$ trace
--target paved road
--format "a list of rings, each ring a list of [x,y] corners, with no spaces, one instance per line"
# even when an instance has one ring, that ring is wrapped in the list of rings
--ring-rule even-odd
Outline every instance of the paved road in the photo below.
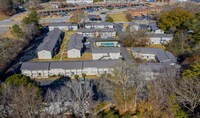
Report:
[[[5,31],[9,29],[9,27],[10,27],[15,24],[20,24],[20,21],[15,21],[11,19],[14,17],[16,17],[20,15],[21,14],[23,13],[18,13],[20,14],[17,14],[8,18],[4,20],[0,21],[0,34],[4,33]],[[60,22],[69,21],[70,16],[69,18],[69,16],[64,16],[66,17],[52,18],[45,18],[40,20],[40,23],[44,23],[55,22]]]
[[[0,23],[0,34],[4,33],[5,31],[9,29],[9,27],[10,27],[15,24],[19,24],[21,22],[19,21],[15,21],[11,19],[14,17],[16,17],[22,14],[23,13],[25,13],[23,12],[21,13],[19,13],[8,18],[4,20],[1,20]]]

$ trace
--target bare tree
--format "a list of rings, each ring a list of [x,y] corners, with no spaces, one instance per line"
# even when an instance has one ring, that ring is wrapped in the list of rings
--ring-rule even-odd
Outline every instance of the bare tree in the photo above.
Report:
[[[12,4],[12,0],[0,0],[0,4],[1,2],[0,7],[0,12],[6,14],[7,15],[11,15],[12,13],[12,9],[13,11],[12,7],[13,3]]]
[[[172,87],[171,87],[173,92],[177,95],[176,98],[177,102],[179,103],[191,113],[193,114],[198,111],[198,107],[200,106],[200,82],[198,78],[196,79],[189,79],[183,78],[181,79],[180,79],[172,83]]]
[[[137,31],[129,31],[125,34],[120,37],[123,39],[122,42],[125,46],[130,47],[136,46],[136,47],[140,46],[141,47],[148,45],[150,43],[149,38],[150,38],[150,34],[147,34],[145,30],[141,30]]]
[[[5,85],[2,90],[1,105],[5,108],[7,109],[6,114],[7,112],[6,117],[10,116],[20,118],[25,118],[29,117],[30,118],[34,118],[38,116],[39,116],[40,109],[41,103],[41,98],[40,93],[37,87],[32,87],[20,86],[16,87]]]
[[[71,17],[70,18],[70,22],[75,22],[81,24],[79,23],[84,23],[86,21],[87,17],[86,13],[85,13],[82,11],[75,11]]]
[[[33,23],[29,24],[28,24],[23,27],[24,29],[24,39],[28,39],[25,41],[29,41],[36,37],[40,32],[40,30],[39,30],[37,25]]]
[[[0,38],[0,58],[1,56],[0,61],[0,70],[4,68],[6,64],[8,64],[11,60],[15,58],[20,50],[21,50],[24,45],[22,41],[18,40],[13,40],[5,38]]]
[[[142,77],[138,71],[138,69],[136,65],[133,65],[127,62],[122,62],[122,64],[114,70],[114,76],[110,76],[106,75],[107,74],[101,76],[100,88],[102,89],[110,95],[111,95],[112,99],[113,99],[114,103],[118,108],[121,112],[131,111],[135,111],[137,106],[137,101],[139,97],[138,95],[139,95],[140,90],[142,90],[144,84],[142,80]]]
[[[138,102],[138,105],[137,110],[140,111],[141,116],[139,117],[151,117],[155,118],[160,117],[167,117],[165,118],[175,117],[177,111],[181,113],[181,109],[180,108],[176,103],[174,99],[172,99],[174,95],[173,90],[171,86],[172,83],[174,83],[178,76],[179,71],[177,71],[177,68],[169,66],[170,67],[161,68],[158,72],[154,72],[156,76],[156,78],[146,81],[146,90],[145,92],[147,96],[146,98]]]
[[[91,82],[86,80],[80,81],[82,80],[76,79],[78,80],[71,80],[66,82],[63,87],[59,88],[59,90],[48,92],[51,94],[54,92],[56,95],[53,94],[53,96],[57,96],[50,99],[53,99],[52,102],[57,103],[61,103],[64,105],[62,105],[58,108],[62,110],[59,111],[63,113],[69,112],[75,115],[76,117],[85,118],[87,117],[87,114],[91,114],[92,112],[92,94],[93,96],[92,90],[92,86],[93,86]],[[47,94],[47,98],[49,95],[50,94]],[[54,105],[55,107],[55,104]]]

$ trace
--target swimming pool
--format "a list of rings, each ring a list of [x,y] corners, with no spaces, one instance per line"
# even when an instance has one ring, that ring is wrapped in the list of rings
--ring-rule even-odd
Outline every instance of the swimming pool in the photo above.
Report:
[[[115,45],[115,43],[111,42],[103,42],[102,41],[101,46],[108,47],[114,47]]]

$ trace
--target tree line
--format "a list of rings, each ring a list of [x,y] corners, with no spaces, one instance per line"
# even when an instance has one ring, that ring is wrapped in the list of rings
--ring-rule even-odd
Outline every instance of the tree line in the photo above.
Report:
[[[1,94],[0,101],[1,105],[0,114],[1,117],[8,117],[8,116],[25,118],[28,116],[29,118],[42,117],[62,118],[63,117],[68,116],[76,118],[91,118],[95,117],[100,118],[108,118],[112,117],[121,118],[125,117],[130,118],[136,116],[139,118],[151,118],[149,117],[158,118],[198,118],[200,114],[199,110],[200,106],[200,88],[199,73],[200,69],[199,67],[200,63],[195,63],[190,66],[190,68],[180,73],[181,76],[171,76],[179,73],[171,68],[163,68],[162,72],[157,79],[145,80],[145,74],[141,72],[137,65],[121,61],[119,68],[114,69],[113,74],[102,74],[98,80],[88,80],[86,74],[82,77],[75,75],[74,79],[72,79],[65,77],[60,78],[51,88],[46,89],[40,88],[38,83],[23,75],[19,74],[14,75],[6,79],[6,81],[1,85],[0,94]],[[104,102],[112,104],[106,109],[94,111],[95,108]]]

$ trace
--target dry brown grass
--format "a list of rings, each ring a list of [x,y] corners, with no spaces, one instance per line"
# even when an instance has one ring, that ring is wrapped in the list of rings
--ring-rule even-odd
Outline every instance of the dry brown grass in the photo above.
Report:
[[[86,79],[98,79],[100,78],[96,75],[88,75],[87,74]]]
[[[113,14],[109,14],[109,15],[114,21],[115,22],[128,22],[128,20],[126,18],[126,14],[122,12],[121,13]]]
[[[155,44],[154,45],[150,45],[146,47],[153,48],[160,48],[164,50],[167,48],[163,45]]]
[[[9,17],[5,15],[1,13],[0,13],[0,21],[3,20],[7,19]]]
[[[64,55],[63,60],[73,61],[78,60],[92,60],[92,54],[87,52],[86,53],[82,53],[84,54],[80,57],[82,58],[68,58],[66,53],[65,52],[65,57]]]
[[[16,39],[18,38],[14,37],[14,36],[11,29],[10,28],[2,34],[1,37],[5,38]]]
[[[127,29],[127,28],[129,24],[130,23],[124,23],[123,28],[126,29]]]
[[[50,15],[46,16],[42,16],[41,18],[43,19],[48,18],[61,18],[63,16],[59,15]]]
[[[12,17],[11,20],[16,21],[22,21],[25,16],[26,18],[27,14],[28,13],[22,13],[22,14],[15,16]]]

